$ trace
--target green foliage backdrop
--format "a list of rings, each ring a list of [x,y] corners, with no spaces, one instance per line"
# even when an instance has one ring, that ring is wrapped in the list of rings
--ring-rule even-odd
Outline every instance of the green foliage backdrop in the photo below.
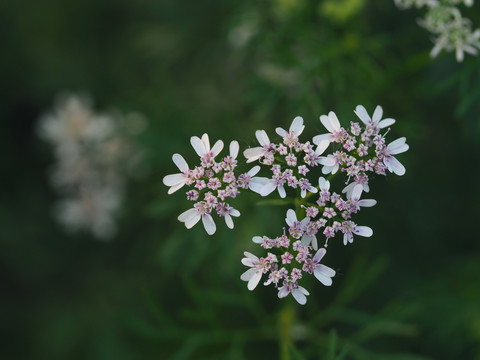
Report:
[[[427,56],[432,45],[427,33],[416,24],[416,10],[398,11],[392,1],[345,0],[337,1],[270,0],[264,1],[160,0],[16,1],[0,0],[1,65],[0,146],[2,157],[0,199],[1,359],[280,359],[480,359],[480,248],[478,235],[480,155],[480,58],[469,56],[459,65],[451,53],[432,60]],[[239,140],[242,149],[255,144],[254,130],[263,129],[272,134],[276,126],[286,127],[297,114],[304,117],[310,136],[322,129],[318,117],[333,109],[347,123],[359,103],[371,110],[380,103],[387,115],[397,119],[394,136],[406,136],[411,149],[401,158],[407,169],[406,176],[375,179],[372,192],[379,205],[361,214],[362,222],[374,228],[374,236],[332,253],[330,260],[338,274],[331,289],[312,283],[310,300],[304,308],[291,301],[279,301],[270,287],[249,292],[239,278],[244,269],[240,261],[243,251],[251,248],[252,235],[277,235],[283,223],[285,208],[259,204],[255,196],[245,195],[234,204],[242,213],[233,232],[221,226],[211,238],[199,227],[187,231],[175,218],[189,205],[180,194],[168,196],[162,177],[176,171],[170,157],[176,151],[193,160],[188,138],[208,132],[212,139]],[[52,107],[54,96],[62,91],[90,93],[98,110],[140,111],[148,120],[148,128],[137,140],[146,152],[144,163],[148,175],[130,180],[127,199],[118,218],[119,234],[109,243],[99,242],[86,234],[68,235],[50,214],[57,195],[48,182],[48,171],[54,159],[50,146],[37,138],[35,127],[40,116]],[[479,26],[480,4],[475,4],[466,14]],[[344,247],[338,242],[330,247]]]

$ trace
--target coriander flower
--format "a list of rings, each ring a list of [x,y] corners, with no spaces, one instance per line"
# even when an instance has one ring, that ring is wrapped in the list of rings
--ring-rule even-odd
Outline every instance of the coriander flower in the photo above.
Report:
[[[242,153],[247,159],[247,163],[255,161],[262,157],[265,157],[269,153],[275,150],[268,137],[268,136],[264,130],[257,130],[255,133],[257,139],[261,146],[262,147],[256,147],[247,149]]]
[[[323,285],[328,286],[332,286],[332,277],[334,277],[336,273],[333,269],[320,263],[321,259],[323,258],[326,253],[326,248],[320,248],[312,259],[313,269],[314,267],[313,274]]]
[[[174,174],[168,175],[163,178],[163,182],[165,185],[170,187],[167,194],[171,194],[175,192],[185,185],[189,178],[188,174],[189,170],[188,165],[184,159],[180,154],[173,154],[172,159],[175,164],[181,172],[181,173]]]
[[[355,110],[355,113],[365,125],[372,125],[376,128],[381,129],[390,126],[395,123],[395,120],[391,118],[383,119],[382,121],[383,110],[381,106],[377,105],[371,118],[363,105],[358,105]]]
[[[383,162],[387,167],[389,171],[394,173],[400,176],[404,175],[406,171],[405,168],[393,155],[399,154],[406,151],[410,148],[406,143],[406,138],[402,137],[394,141],[387,145],[384,151],[384,157]]]
[[[179,215],[178,218],[179,221],[184,223],[187,229],[191,228],[201,219],[207,234],[211,235],[215,233],[216,229],[216,226],[210,213],[211,211],[204,200],[195,204],[193,208],[186,211]]]
[[[341,127],[338,119],[336,115],[333,111],[329,111],[328,115],[320,115],[320,121],[329,132],[328,134],[324,134],[315,136],[312,140],[314,144],[324,147],[326,142],[328,144],[332,142],[337,141],[342,132],[342,128]]]
[[[290,148],[298,146],[298,138],[303,131],[305,127],[303,124],[303,117],[297,116],[293,120],[288,132],[284,129],[280,127],[276,128],[276,133],[283,137],[283,143]]]
[[[301,286],[300,287],[296,281],[284,281],[284,283],[282,287],[278,288],[278,296],[279,298],[283,298],[287,296],[290,292],[295,299],[300,305],[304,305],[307,301],[306,296],[310,295],[309,294],[309,293],[306,289]]]
[[[220,153],[224,145],[222,141],[218,140],[214,145],[212,149],[210,149],[210,144],[208,134],[203,134],[202,138],[199,138],[196,136],[191,137],[191,144],[198,156],[200,156],[202,162],[202,166],[209,168],[208,167],[212,166],[214,158]]]

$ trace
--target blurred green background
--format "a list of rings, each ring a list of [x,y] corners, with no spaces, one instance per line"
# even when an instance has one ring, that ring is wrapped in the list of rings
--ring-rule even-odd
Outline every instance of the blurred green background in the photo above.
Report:
[[[463,63],[457,63],[453,54],[444,54],[433,60],[427,56],[432,46],[428,33],[417,25],[418,10],[398,11],[392,1],[343,0],[185,1],[150,0],[20,1],[0,0],[0,86],[1,152],[3,156],[0,194],[1,359],[13,359],[327,359],[480,359],[480,238],[478,234],[480,155],[480,57],[467,56]],[[273,135],[276,126],[287,127],[296,115],[305,117],[307,138],[322,131],[318,116],[334,109],[345,124],[354,119],[353,109],[360,103],[370,111],[381,103],[387,116],[398,119],[389,139],[407,135],[410,151],[398,157],[408,170],[405,176],[374,179],[371,193],[379,205],[361,212],[358,222],[374,228],[373,238],[356,240],[353,245],[331,244],[325,263],[338,271],[332,288],[322,287],[315,279],[305,284],[312,294],[303,308],[289,300],[279,301],[273,288],[260,287],[250,293],[238,276],[245,270],[240,261],[244,250],[255,251],[250,239],[255,235],[279,235],[286,209],[258,205],[256,196],[245,194],[232,204],[243,213],[232,232],[217,220],[218,232],[210,238],[199,225],[188,232],[175,217],[190,206],[180,192],[169,196],[161,178],[176,171],[170,156],[179,151],[192,164],[195,157],[188,138],[208,132],[211,139],[238,140],[242,149],[256,143],[254,131],[261,128]],[[130,181],[127,198],[118,217],[119,234],[108,244],[86,234],[68,235],[50,214],[57,195],[49,183],[48,170],[54,160],[51,146],[37,138],[35,127],[40,116],[51,109],[55,95],[63,91],[89,93],[97,110],[141,111],[150,123],[138,140],[146,152],[148,176]],[[480,3],[462,11],[480,26]]]

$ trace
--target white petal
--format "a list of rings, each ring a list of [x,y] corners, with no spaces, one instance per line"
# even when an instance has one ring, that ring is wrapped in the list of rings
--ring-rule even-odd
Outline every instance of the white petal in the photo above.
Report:
[[[249,281],[258,270],[256,268],[252,268],[247,270],[240,276],[240,279],[244,281]]]
[[[334,157],[333,156],[329,156],[325,157],[321,156],[319,160],[319,164],[326,166],[330,166],[330,167],[335,165],[336,163],[336,161]]]
[[[206,134],[203,134],[201,140],[204,144],[206,151],[207,152],[211,151],[210,150],[210,144],[208,134],[204,133]]]
[[[356,233],[354,234],[365,237],[370,237],[373,235],[373,231],[370,227],[366,226],[356,226],[352,233]]]
[[[292,209],[288,209],[287,211],[286,220],[285,218],[286,223],[290,226],[292,226],[295,221],[297,221],[297,218],[294,210]]]
[[[293,133],[297,136],[299,136],[303,131],[305,127],[303,124],[303,118],[299,116],[295,117],[291,125],[289,130],[294,132]]]
[[[185,176],[184,178],[183,174],[170,174],[172,175],[168,175],[163,178],[163,183],[167,186],[174,186],[181,183],[185,184]]]
[[[318,191],[318,189],[310,185],[308,189],[309,192],[313,193],[317,193]]]
[[[270,180],[260,189],[260,195],[265,196],[266,196],[272,193],[276,188],[276,186],[274,182]]]
[[[181,172],[185,172],[184,173],[188,171],[188,165],[184,159],[180,154],[174,154],[172,157],[172,159],[175,164]]]
[[[239,143],[236,141],[232,141],[230,144],[230,149],[229,147],[230,152],[230,156],[235,159],[238,155],[239,149]]]
[[[199,138],[195,136],[192,136],[190,140],[191,144],[198,156],[202,156],[207,152],[204,142]]]
[[[169,188],[171,189],[168,190],[168,194],[171,194],[175,192],[184,186],[185,184],[186,183],[182,182],[180,183],[179,183]]]
[[[378,123],[381,119],[383,114],[383,110],[381,106],[379,105],[378,104],[374,111],[372,118],[372,120],[376,123]]]
[[[222,150],[224,146],[224,144],[222,140],[218,140],[214,145],[211,151],[214,157],[218,155]]]
[[[335,276],[336,272],[331,268],[322,264],[318,264],[316,270],[318,272],[326,277],[330,277],[330,278]]]
[[[256,148],[252,148],[246,149],[243,153],[244,157],[247,158],[247,163],[253,162],[254,161],[260,158],[265,152],[263,148],[259,147],[254,147]]]
[[[322,258],[323,258],[326,253],[326,249],[324,248],[320,248],[322,249],[319,249],[313,258],[313,261],[318,263],[319,262],[320,262]]]
[[[194,216],[198,215],[198,213],[196,209],[194,208],[192,208],[188,210],[179,215],[177,219],[181,222],[186,222],[186,221]]]
[[[352,193],[351,191],[351,196],[350,198],[355,200],[359,200],[361,196],[363,189],[363,185],[361,184],[356,184],[353,188]]]
[[[301,245],[303,246],[307,246],[312,242],[314,238],[317,239],[314,236],[306,234],[304,234],[301,240]]]
[[[318,249],[318,244],[316,236],[313,236],[312,243],[312,247],[315,251],[316,250]]]
[[[354,111],[355,113],[360,119],[364,124],[368,124],[368,123],[371,119],[366,110],[364,106],[360,105],[358,105]]]
[[[211,235],[215,233],[216,229],[216,226],[211,215],[209,214],[204,214],[206,215],[202,216],[202,221],[207,234]]]
[[[318,145],[319,146],[323,143],[327,142],[329,145],[333,140],[333,135],[331,134],[320,134],[322,135],[318,135],[314,136],[312,140],[314,144]],[[322,146],[324,146],[323,144]],[[327,146],[328,148],[328,145]]]
[[[257,264],[258,264],[258,261],[253,260],[255,259],[247,258],[242,258],[241,263],[242,261],[242,264],[246,266],[253,267]]]
[[[359,206],[364,207],[372,207],[376,205],[377,201],[373,199],[363,199],[358,202],[358,204]]]
[[[259,236],[256,236],[252,238],[252,241],[257,244],[262,244],[263,242],[263,238]]]
[[[201,217],[197,212],[196,214],[189,218],[185,221],[185,225],[187,229],[191,229],[192,227],[198,223]]]
[[[330,111],[328,115],[328,117],[330,124],[334,131],[330,131],[332,132],[335,132],[340,130],[340,124],[338,119],[336,115],[333,111]]]
[[[383,120],[378,123],[378,127],[382,129],[386,127],[388,127],[394,124],[395,122],[395,120],[391,118],[388,118]]]
[[[305,295],[310,295],[308,291],[304,288],[302,286],[298,286],[298,290],[304,294]]]
[[[247,172],[247,176],[248,175],[252,177],[256,175],[260,170],[260,166],[257,165],[255,166]]]
[[[283,298],[287,296],[289,292],[287,287],[285,286],[283,286],[279,288],[278,296],[279,298]]]
[[[270,144],[270,140],[269,140],[268,136],[264,130],[257,130],[255,134],[258,141],[262,146],[265,146]]]
[[[299,304],[303,305],[305,304],[307,300],[305,295],[298,289],[293,289],[292,292],[292,294],[295,299]]]
[[[387,147],[388,147],[390,151],[393,151],[400,147],[402,147],[406,142],[406,137],[401,137],[390,143],[389,143]]]
[[[235,209],[232,208],[230,211],[230,215],[235,217],[239,217],[241,215],[239,211]]]
[[[281,198],[285,198],[286,196],[286,192],[283,185],[279,185],[281,186],[278,186],[278,192]]]
[[[357,183],[353,182],[349,184],[342,190],[342,193],[347,193],[347,198],[348,200],[351,196],[352,191],[354,187],[356,184]]]
[[[330,144],[330,141],[329,141],[324,140],[319,142],[317,147],[315,151],[315,155],[322,155],[326,149],[327,149]]]
[[[395,158],[395,157],[391,156],[389,157],[384,159],[384,162],[390,171],[400,176],[404,175],[406,171],[405,167]]]
[[[262,189],[270,180],[270,179],[263,177],[254,177],[256,178],[252,178],[250,182],[249,187],[251,190],[259,194],[260,194]]]
[[[331,286],[332,284],[332,280],[331,278],[326,276],[322,273],[316,270],[315,268],[314,275],[323,285],[327,286]]]
[[[249,252],[245,251],[244,254],[247,258],[251,259],[257,263],[259,262],[259,258],[255,255]]]
[[[320,120],[324,127],[331,133],[333,133],[335,130],[331,125],[329,118],[327,115],[321,115],[320,118]]]
[[[224,215],[226,224],[228,228],[232,229],[234,228],[234,224],[232,219],[230,215],[228,214],[226,214]]]
[[[276,129],[276,133],[281,136],[284,137],[285,137],[289,134],[288,133],[285,129],[279,127],[277,128]]]
[[[262,276],[262,272],[260,270],[256,270],[258,271],[252,276],[248,282],[247,288],[251,291],[254,290],[260,281]]]

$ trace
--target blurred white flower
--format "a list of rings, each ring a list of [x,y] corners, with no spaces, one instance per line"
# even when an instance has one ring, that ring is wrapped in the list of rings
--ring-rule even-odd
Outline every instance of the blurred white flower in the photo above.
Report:
[[[116,229],[115,222],[115,213],[123,201],[126,176],[133,173],[136,169],[142,154],[133,144],[129,136],[140,131],[145,123],[140,114],[122,116],[118,114],[110,115],[93,113],[91,99],[73,95],[64,95],[59,97],[53,111],[40,119],[38,125],[38,135],[53,145],[56,161],[52,168],[51,181],[62,198],[56,208],[56,218],[70,230],[87,230],[100,239],[107,239],[114,235]]]

